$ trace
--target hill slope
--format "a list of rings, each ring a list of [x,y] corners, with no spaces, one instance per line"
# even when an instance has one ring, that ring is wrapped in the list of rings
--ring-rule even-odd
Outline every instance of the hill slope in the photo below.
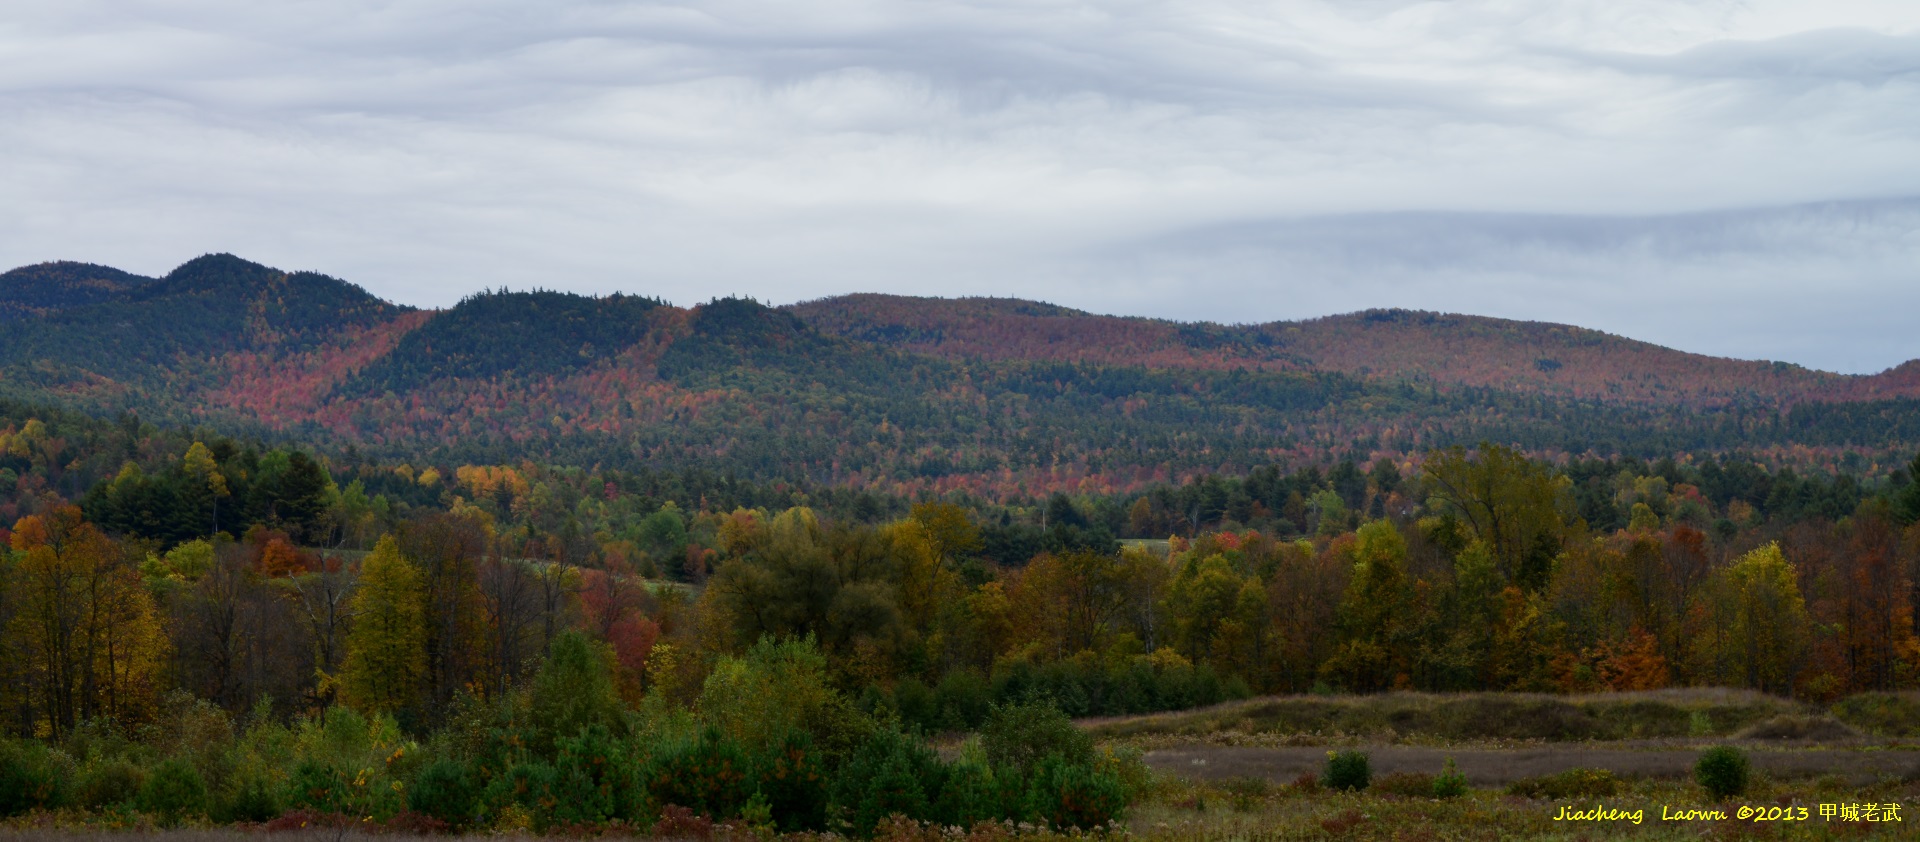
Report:
[[[577,465],[706,467],[760,480],[801,479],[904,491],[964,489],[1000,498],[1053,490],[1113,490],[1205,472],[1243,472],[1264,463],[1410,452],[1489,438],[1542,452],[1661,455],[1749,448],[1817,462],[1859,450],[1875,460],[1920,443],[1920,365],[1862,379],[1766,363],[1705,358],[1576,328],[1391,310],[1246,328],[1099,316],[1028,301],[851,296],[778,309],[734,298],[686,309],[628,296],[594,298],[554,292],[478,294],[445,311],[417,311],[385,302],[346,282],[213,254],[158,278],[15,320],[0,351],[0,395],[59,404],[104,416],[131,409],[148,417],[369,450],[434,464],[546,462]],[[61,284],[52,273],[17,274],[26,283]]]
[[[1740,401],[1791,402],[1807,399],[1855,400],[1920,397],[1920,360],[1873,376],[1846,376],[1788,364],[1697,355],[1575,326],[1406,310],[1375,310],[1302,321],[1245,326],[1226,326],[1095,315],[1072,309],[1012,299],[946,299],[858,294],[793,305],[787,309],[824,332],[955,359],[1074,361],[1176,368],[1326,371],[1388,381],[1476,387],[1586,399],[1689,406],[1717,406]]]
[[[50,262],[15,269],[0,275],[0,324],[36,317],[104,301],[123,298],[133,290],[150,283],[153,279],[132,274],[108,267],[76,262]]]

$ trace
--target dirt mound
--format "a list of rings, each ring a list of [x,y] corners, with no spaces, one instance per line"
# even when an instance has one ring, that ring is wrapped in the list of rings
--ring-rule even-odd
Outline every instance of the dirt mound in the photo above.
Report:
[[[1763,740],[1802,741],[1825,743],[1848,742],[1863,739],[1863,734],[1828,716],[1804,716],[1784,715],[1775,717],[1746,728],[1735,736],[1739,739]]]

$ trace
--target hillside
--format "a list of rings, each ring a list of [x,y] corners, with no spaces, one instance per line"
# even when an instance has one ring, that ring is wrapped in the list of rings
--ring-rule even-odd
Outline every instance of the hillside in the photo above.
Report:
[[[133,290],[154,280],[108,267],[76,262],[50,262],[15,269],[0,275],[0,324],[26,319],[124,297]]]
[[[1788,364],[1697,355],[1575,326],[1404,310],[1374,310],[1295,322],[1226,326],[1095,315],[1072,309],[1012,299],[946,299],[860,294],[796,304],[787,309],[823,332],[954,359],[1072,361],[1174,368],[1326,371],[1385,381],[1475,387],[1585,399],[1690,406],[1720,406],[1742,401],[1790,403],[1807,399],[1857,400],[1920,397],[1920,360],[1874,376],[1845,376]]]
[[[345,281],[212,254],[154,280],[101,289],[87,301],[66,293],[80,276],[113,277],[108,269],[10,272],[14,301],[59,301],[12,322],[0,354],[0,396],[65,406],[106,418],[130,410],[144,417],[436,463],[699,467],[763,481],[809,481],[900,492],[966,490],[1001,499],[1051,490],[1112,491],[1209,472],[1244,473],[1259,465],[1411,453],[1489,438],[1542,453],[1659,455],[1744,450],[1800,464],[1884,464],[1920,441],[1920,364],[1861,379],[1781,365],[1702,357],[1577,328],[1392,310],[1245,327],[1106,317],[1028,301],[850,296],[777,309],[735,298],[685,309],[630,295],[594,298],[550,291],[478,293],[441,312],[392,305]]]

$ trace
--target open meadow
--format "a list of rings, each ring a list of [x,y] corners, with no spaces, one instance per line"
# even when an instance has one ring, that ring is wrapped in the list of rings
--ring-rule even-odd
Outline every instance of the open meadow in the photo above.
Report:
[[[1391,694],[1363,697],[1270,697],[1175,713],[1083,721],[1108,750],[1140,750],[1154,777],[1150,793],[1129,816],[1129,833],[1154,839],[1330,839],[1403,840],[1556,839],[1920,839],[1910,811],[1920,800],[1920,742],[1913,739],[1915,696],[1892,694],[1849,699],[1825,709],[1748,691],[1669,690],[1557,697],[1520,694]],[[1751,761],[1751,776],[1741,795],[1716,798],[1694,780],[1701,752],[1719,744],[1738,747]],[[1366,753],[1371,779],[1363,790],[1337,791],[1325,780],[1331,752]],[[1450,772],[1461,776],[1452,794],[1436,797],[1436,779]]]

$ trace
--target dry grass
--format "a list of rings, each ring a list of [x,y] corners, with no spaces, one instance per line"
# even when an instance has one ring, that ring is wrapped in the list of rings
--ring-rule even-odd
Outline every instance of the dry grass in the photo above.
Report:
[[[1920,692],[1909,691],[1897,693],[1866,693],[1843,699],[1832,706],[1831,711],[1836,718],[1863,732],[1884,738],[1903,738],[1920,737]]]
[[[1614,795],[1601,799],[1577,798],[1566,801],[1524,798],[1482,788],[1463,798],[1444,801],[1370,791],[1352,794],[1281,787],[1255,803],[1235,798],[1229,783],[1167,781],[1159,794],[1134,812],[1128,824],[1135,837],[1158,840],[1317,840],[1342,839],[1387,842],[1441,842],[1445,840],[1570,840],[1837,839],[1910,840],[1916,837],[1913,807],[1920,806],[1920,785],[1891,783],[1860,789],[1834,785],[1831,781],[1778,782],[1764,779],[1745,800],[1716,806],[1695,785],[1668,781],[1623,781]],[[1870,824],[1820,820],[1819,803],[1868,803],[1903,804],[1903,823]],[[1735,817],[1741,804],[1756,806],[1807,806],[1812,820],[1803,824],[1741,822]],[[1554,821],[1563,804],[1581,810],[1597,806],[1641,813],[1643,821]],[[1724,821],[1661,821],[1662,810],[1721,809],[1731,817]]]
[[[1583,769],[1606,770],[1618,776],[1687,780],[1699,755],[1698,749],[1665,749],[1594,746],[1540,746],[1516,749],[1449,748],[1397,745],[1360,747],[1369,754],[1374,775],[1439,773],[1449,757],[1474,786],[1502,786],[1519,780]],[[1325,749],[1188,746],[1148,751],[1144,761],[1157,772],[1201,781],[1258,778],[1277,783],[1319,772],[1327,759]],[[1920,779],[1920,750],[1755,749],[1748,752],[1757,770],[1781,779],[1811,779],[1830,775],[1859,786],[1887,779]]]
[[[1444,743],[1501,741],[1560,742],[1731,737],[1762,722],[1818,713],[1798,702],[1747,691],[1686,689],[1574,696],[1504,693],[1442,694],[1396,693],[1367,696],[1287,696],[1253,699],[1189,711],[1083,721],[1098,738],[1117,739],[1164,737],[1203,739],[1229,734],[1264,737],[1253,744],[1323,744],[1355,739],[1371,742]]]
[[[1761,722],[1742,730],[1736,737],[1743,740],[1790,741],[1826,745],[1864,742],[1865,738],[1861,733],[1828,716],[1790,716],[1777,717]]]

